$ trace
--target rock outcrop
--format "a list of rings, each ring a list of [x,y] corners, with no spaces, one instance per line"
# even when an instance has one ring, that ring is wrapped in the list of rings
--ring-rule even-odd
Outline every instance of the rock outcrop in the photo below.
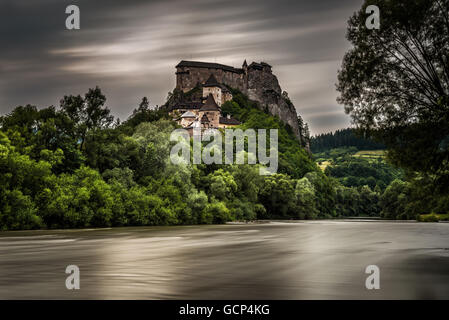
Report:
[[[277,78],[271,71],[271,66],[263,62],[259,64],[253,62],[247,69],[247,88],[246,93],[250,99],[258,102],[260,106],[267,109],[271,115],[278,116],[282,121],[290,126],[297,137],[301,140],[301,131],[298,125],[297,113],[295,108],[288,97],[287,91],[282,92],[282,91]]]

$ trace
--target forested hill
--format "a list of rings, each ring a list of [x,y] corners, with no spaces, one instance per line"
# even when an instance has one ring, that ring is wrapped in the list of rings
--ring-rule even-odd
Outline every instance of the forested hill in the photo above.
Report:
[[[354,216],[379,216],[390,219],[414,219],[417,215],[430,213],[447,214],[449,201],[447,196],[428,198],[433,181],[427,178],[406,182],[397,179],[397,175],[385,166],[382,159],[367,159],[347,153],[331,152],[323,162],[329,162],[325,172],[321,170],[295,136],[293,131],[279,119],[262,111],[244,94],[233,91],[233,99],[222,105],[222,114],[229,114],[241,122],[240,129],[278,129],[278,174],[265,176],[260,175],[258,165],[244,164],[174,164],[169,160],[171,147],[176,143],[170,140],[171,133],[178,127],[165,110],[150,108],[146,97],[125,122],[114,121],[100,88],[95,87],[82,96],[64,96],[59,107],[38,108],[31,105],[17,107],[9,114],[0,116],[0,217],[0,231],[25,229],[204,224],[260,219],[312,219]]]
[[[318,152],[322,152],[330,149],[342,147],[349,147],[351,146],[356,147],[360,150],[371,150],[384,149],[385,146],[370,139],[366,139],[355,134],[355,130],[350,128],[346,128],[332,132],[318,135],[311,137],[311,151],[314,153]]]
[[[233,91],[233,99],[222,105],[223,115],[229,114],[240,121],[242,129],[278,129],[278,173],[273,175],[260,175],[259,164],[175,164],[170,161],[170,151],[175,142],[170,140],[171,134],[178,126],[165,109],[150,107],[146,97],[125,122],[115,121],[106,104],[106,97],[97,86],[91,89],[83,96],[65,95],[59,107],[38,108],[31,105],[17,107],[8,114],[0,116],[0,213],[0,231],[11,230],[49,228],[70,228],[224,223],[235,220],[276,219],[309,219],[338,217],[340,213],[335,210],[335,188],[333,182],[320,170],[291,129],[278,118],[264,112],[244,94]]]

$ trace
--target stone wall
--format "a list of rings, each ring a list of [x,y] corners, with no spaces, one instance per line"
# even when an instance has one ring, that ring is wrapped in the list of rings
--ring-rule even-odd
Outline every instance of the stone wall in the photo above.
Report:
[[[228,71],[217,68],[187,67],[178,67],[176,72],[177,78],[177,88],[182,90],[186,92],[192,89],[199,83],[201,84],[207,81],[207,80],[211,74],[215,74],[214,75],[219,83],[222,83],[234,88],[238,88],[240,90],[244,90],[245,77],[243,72],[238,73],[236,72]]]

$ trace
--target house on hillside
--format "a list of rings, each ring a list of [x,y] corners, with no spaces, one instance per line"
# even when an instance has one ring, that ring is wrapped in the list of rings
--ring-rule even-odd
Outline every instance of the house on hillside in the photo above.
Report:
[[[232,95],[226,86],[218,82],[216,78],[212,73],[204,83],[199,84],[202,90],[201,101],[183,101],[174,105],[170,111],[170,113],[180,126],[192,132],[194,128],[206,129],[231,128],[240,125],[239,121],[227,115],[226,117],[222,116],[221,107],[225,102],[232,100]]]

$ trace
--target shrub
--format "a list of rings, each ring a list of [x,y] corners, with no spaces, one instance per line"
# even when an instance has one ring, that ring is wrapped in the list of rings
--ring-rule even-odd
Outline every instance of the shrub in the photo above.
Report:
[[[430,213],[432,214],[420,215],[419,217],[419,221],[422,222],[439,222],[439,216],[434,213]]]
[[[230,212],[229,210],[223,202],[216,202],[209,204],[206,209],[206,211],[212,218],[212,222],[216,224],[221,224],[226,223],[226,222],[231,220]]]
[[[36,215],[37,210],[30,196],[24,195],[18,190],[13,190],[11,191],[6,191],[5,198],[6,201],[3,205],[3,209],[0,213],[0,225],[2,230],[36,229],[43,226],[42,219]]]

